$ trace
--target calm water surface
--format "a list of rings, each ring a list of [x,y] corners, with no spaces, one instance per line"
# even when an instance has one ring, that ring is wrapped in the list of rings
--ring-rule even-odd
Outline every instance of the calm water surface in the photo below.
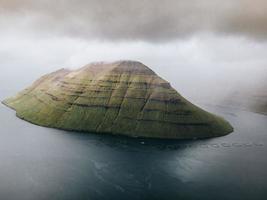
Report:
[[[88,199],[92,200],[99,199],[147,199],[160,200],[165,199],[170,200],[175,199],[254,199],[267,199],[267,161],[266,157],[267,149],[267,117],[262,115],[227,107],[210,105],[204,105],[207,110],[220,114],[230,121],[235,128],[235,132],[227,136],[213,139],[189,141],[167,141],[140,139],[135,139],[68,132],[36,126],[19,119],[15,115],[14,111],[0,104],[0,199],[24,200],[39,199]],[[0,90],[0,100],[16,92],[11,90]]]

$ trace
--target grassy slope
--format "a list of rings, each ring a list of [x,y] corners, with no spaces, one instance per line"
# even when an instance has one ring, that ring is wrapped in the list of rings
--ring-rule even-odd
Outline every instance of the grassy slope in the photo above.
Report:
[[[195,106],[186,100],[180,95],[165,81],[148,68],[140,63],[136,62],[119,62],[110,64],[92,64],[75,71],[60,70],[42,77],[38,80],[30,87],[21,92],[16,96],[3,102],[10,107],[16,110],[18,117],[39,125],[69,130],[83,131],[126,135],[136,137],[171,138],[201,138],[219,136],[227,134],[233,130],[230,124],[223,119],[207,112]]]

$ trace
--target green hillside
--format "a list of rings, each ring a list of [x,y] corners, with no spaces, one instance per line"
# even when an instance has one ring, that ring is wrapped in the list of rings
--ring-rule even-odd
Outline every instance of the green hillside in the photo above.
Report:
[[[23,119],[38,125],[62,129],[88,132],[116,134],[137,137],[164,138],[175,138],[179,139],[200,138],[212,137],[226,135],[234,130],[229,123],[220,117],[216,116],[201,109],[195,106],[182,97],[170,84],[161,78],[153,71],[141,63],[133,61],[119,61],[112,63],[93,63],[73,71],[62,69],[42,77],[35,82],[29,87],[18,94],[14,97],[7,99],[2,103],[16,110],[17,116]]]

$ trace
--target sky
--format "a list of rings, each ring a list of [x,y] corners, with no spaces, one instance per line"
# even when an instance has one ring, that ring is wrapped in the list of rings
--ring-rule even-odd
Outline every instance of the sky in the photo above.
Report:
[[[19,90],[24,88],[41,75],[62,68],[78,68],[88,63],[97,61],[136,60],[140,61],[151,68],[158,74],[170,82],[173,87],[186,97],[195,102],[205,101],[214,102],[221,100],[236,92],[250,90],[260,87],[266,82],[267,46],[267,0],[176,0],[52,0],[0,0],[0,90]]]

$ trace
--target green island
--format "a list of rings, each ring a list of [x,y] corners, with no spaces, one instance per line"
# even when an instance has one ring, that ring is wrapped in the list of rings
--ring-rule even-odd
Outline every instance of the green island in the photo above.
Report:
[[[52,73],[43,76],[32,84],[31,86],[20,92],[15,96],[4,100],[3,103],[16,111],[16,115],[20,118],[38,125],[66,130],[102,134],[123,135],[133,137],[177,139],[188,139],[205,138],[221,136],[231,133],[233,130],[232,126],[224,119],[201,109],[188,101],[184,98],[166,81],[160,77],[153,71],[142,63],[135,61],[116,61],[118,62],[107,63],[101,62],[89,64],[77,70],[61,69]]]

